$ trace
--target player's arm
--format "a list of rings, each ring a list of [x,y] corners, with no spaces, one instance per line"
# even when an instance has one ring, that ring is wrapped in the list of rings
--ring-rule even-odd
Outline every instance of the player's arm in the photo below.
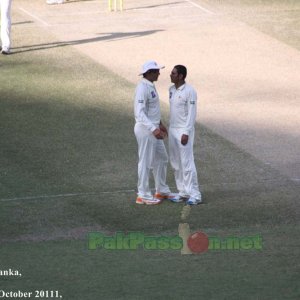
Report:
[[[196,120],[197,110],[197,94],[195,90],[193,89],[189,92],[187,101],[188,113],[186,123],[185,130],[181,138],[181,143],[182,145],[186,145],[188,142],[189,135],[194,126]]]
[[[160,139],[164,138],[161,135],[160,129],[155,126],[147,116],[145,112],[146,111],[147,99],[147,91],[148,90],[144,89],[143,85],[139,85],[136,90],[135,97],[135,101],[134,112],[136,121],[144,125],[147,129],[153,133],[156,138]]]

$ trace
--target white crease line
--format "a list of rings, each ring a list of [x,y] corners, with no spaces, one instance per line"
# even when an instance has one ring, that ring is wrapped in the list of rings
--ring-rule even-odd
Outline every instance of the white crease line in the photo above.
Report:
[[[295,182],[300,182],[300,178],[290,178]]]
[[[103,14],[107,13],[104,11],[87,11],[85,12],[79,12],[64,14],[60,14],[56,16],[60,17],[76,16],[86,15]]]
[[[80,193],[76,194],[67,194],[49,195],[32,196],[24,197],[12,198],[0,199],[0,201],[10,201],[27,200],[31,200],[47,198],[51,198],[68,197],[76,196],[87,195],[92,195],[95,193]]]
[[[209,14],[211,14],[215,15],[215,13],[209,10],[194,2],[190,0],[186,0],[184,1],[188,2],[194,6]]]
[[[138,192],[134,189],[127,189],[127,190],[105,191],[101,192],[79,193],[58,194],[54,195],[48,195],[30,196],[26,197],[6,198],[0,199],[0,202],[10,201],[27,200],[34,200],[38,199],[55,198],[72,197],[81,196],[98,195],[105,194],[126,193]],[[236,182],[226,182],[222,183],[208,183],[199,185],[202,187],[213,186],[221,187],[226,186],[230,186],[239,185],[242,183]],[[277,180],[268,179],[264,180],[261,180],[260,184],[261,183],[283,183],[283,181],[281,180]],[[299,178],[293,178],[292,180],[295,182],[299,182],[300,180]],[[171,190],[176,189],[176,187],[169,186]],[[258,182],[253,182],[252,185],[258,184]],[[286,181],[291,181],[288,179],[286,179]]]
[[[41,23],[46,26],[50,26],[50,24],[49,24],[40,18],[32,14],[26,10],[21,7],[18,8],[26,14],[30,16],[35,19]]]
[[[190,8],[190,5],[180,5],[180,6],[178,5],[174,6],[176,5],[169,5],[165,7],[152,7],[136,8],[131,8],[126,10],[131,11],[141,11],[156,10],[160,9],[161,10],[168,10],[171,8],[169,7],[174,8],[181,8],[179,9],[186,8]]]
[[[73,193],[65,194],[49,195],[31,196],[26,197],[8,198],[0,199],[1,202],[9,201],[28,200],[32,200],[50,198],[61,198],[66,197],[85,196],[93,195],[106,194],[122,193],[131,192],[135,192],[135,190],[117,190],[119,191],[115,191],[97,192],[99,193],[94,192],[90,193]]]

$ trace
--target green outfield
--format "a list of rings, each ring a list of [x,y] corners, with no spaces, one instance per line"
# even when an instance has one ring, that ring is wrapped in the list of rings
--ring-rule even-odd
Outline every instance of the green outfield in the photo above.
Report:
[[[39,27],[30,27],[30,34],[19,25],[14,28],[16,43],[15,54],[0,59],[0,137],[0,270],[17,269],[23,276],[0,276],[0,291],[56,291],[66,300],[125,299],[279,299],[298,299],[300,295],[299,286],[299,186],[276,171],[201,124],[197,124],[195,151],[197,169],[205,204],[193,207],[187,221],[192,231],[204,231],[208,236],[229,237],[261,236],[263,242],[261,250],[212,250],[201,254],[181,255],[179,250],[124,250],[88,249],[88,232],[97,232],[113,235],[117,232],[140,232],[149,236],[177,236],[183,204],[164,203],[152,207],[135,205],[137,173],[137,147],[134,135],[133,96],[135,86],[125,79],[96,63],[68,45],[52,43],[55,38]],[[35,49],[22,47],[24,35],[27,43],[45,45]],[[168,123],[168,107],[162,103],[163,121]],[[172,171],[169,167],[168,182],[175,192]]]

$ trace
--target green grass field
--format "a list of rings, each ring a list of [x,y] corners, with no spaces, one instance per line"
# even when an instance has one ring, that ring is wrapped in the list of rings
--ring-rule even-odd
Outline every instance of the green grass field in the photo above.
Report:
[[[137,148],[134,134],[133,101],[134,85],[82,55],[70,46],[52,47],[30,51],[20,46],[19,53],[1,59],[0,114],[1,143],[0,148],[0,270],[14,269],[22,273],[22,277],[0,276],[0,291],[23,291],[48,290],[58,291],[67,300],[115,299],[298,299],[300,295],[299,286],[299,186],[279,174],[274,170],[202,125],[198,123],[195,151],[196,163],[205,203],[192,209],[188,221],[192,231],[203,231],[209,236],[219,237],[261,235],[263,242],[263,250],[215,250],[197,255],[181,255],[179,250],[103,250],[87,250],[87,233],[96,231],[111,235],[118,231],[138,231],[150,236],[177,236],[183,204],[164,203],[155,207],[137,206],[134,201],[137,176]],[[37,27],[32,27],[29,42],[50,43],[53,38]],[[21,46],[25,30],[19,27],[14,33]],[[169,168],[168,181],[171,187],[175,186],[172,172]],[[168,107],[163,105],[163,119],[168,121]]]

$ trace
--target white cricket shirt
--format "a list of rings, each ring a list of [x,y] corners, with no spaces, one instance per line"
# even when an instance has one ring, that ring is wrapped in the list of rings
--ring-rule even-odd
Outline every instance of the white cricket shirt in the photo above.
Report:
[[[181,128],[184,130],[183,134],[189,135],[194,126],[196,120],[197,110],[197,94],[193,87],[188,84],[185,84],[176,89],[175,84],[169,88],[170,115],[170,128]]]
[[[143,124],[146,128],[152,132],[159,127],[160,122],[161,118],[159,98],[158,94],[155,87],[153,83],[148,80],[143,78],[136,88],[135,94],[135,98],[134,111],[136,123]]]

